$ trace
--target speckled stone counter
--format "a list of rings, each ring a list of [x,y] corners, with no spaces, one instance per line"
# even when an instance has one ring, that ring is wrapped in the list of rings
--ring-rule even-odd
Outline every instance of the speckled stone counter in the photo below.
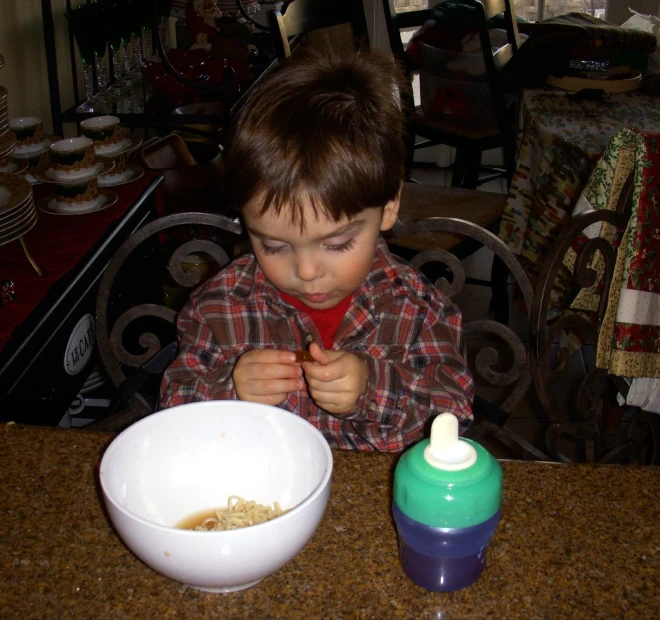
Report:
[[[327,512],[312,540],[293,561],[249,590],[226,595],[200,592],[164,578],[141,563],[123,545],[107,521],[95,479],[96,465],[112,434],[10,425],[0,427],[0,618],[153,618],[157,617],[288,618],[354,617],[375,618],[660,618],[660,468],[503,462],[504,492],[501,522],[490,546],[486,568],[480,580],[466,590],[448,594],[429,592],[412,584],[399,567],[397,555],[397,540],[390,514],[391,479],[395,456],[336,452],[332,492]]]

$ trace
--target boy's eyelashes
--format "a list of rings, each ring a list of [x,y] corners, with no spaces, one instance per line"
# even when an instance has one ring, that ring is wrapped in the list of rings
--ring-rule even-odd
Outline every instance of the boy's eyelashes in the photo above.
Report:
[[[282,251],[286,246],[270,246],[266,245],[263,241],[260,241],[261,251],[266,255],[273,255],[278,253]]]
[[[326,245],[327,249],[334,251],[340,252],[349,250],[354,247],[355,241],[354,237],[351,238],[344,242],[338,244]]]
[[[355,241],[354,237],[352,237],[345,242],[332,244],[326,244],[325,247],[328,251],[339,252],[348,251],[354,247]],[[261,251],[266,255],[274,255],[280,253],[288,247],[287,245],[274,246],[268,245],[262,240],[260,240]]]

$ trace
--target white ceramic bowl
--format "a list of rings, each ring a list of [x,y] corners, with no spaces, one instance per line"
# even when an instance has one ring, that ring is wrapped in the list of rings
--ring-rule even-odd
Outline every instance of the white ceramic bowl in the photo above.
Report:
[[[163,575],[201,590],[216,592],[229,592],[250,587],[288,562],[303,548],[315,531],[324,513],[329,495],[333,461],[331,450],[321,433],[308,422],[296,415],[275,407],[239,401],[210,401],[179,406],[153,414],[132,425],[115,438],[103,456],[100,469],[100,482],[109,515],[120,536],[137,557]],[[230,494],[271,506],[276,501],[289,512],[268,522],[236,530],[205,532],[178,529],[174,526],[195,513],[226,505]]]

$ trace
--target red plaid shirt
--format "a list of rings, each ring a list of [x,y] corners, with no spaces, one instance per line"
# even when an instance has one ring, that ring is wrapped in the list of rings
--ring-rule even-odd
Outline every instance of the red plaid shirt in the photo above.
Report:
[[[462,430],[468,427],[472,419],[473,381],[465,360],[459,352],[463,350],[460,310],[412,267],[392,256],[381,238],[372,269],[363,285],[355,292],[345,317],[336,334],[332,349],[351,352],[366,359],[368,370],[368,388],[351,413],[335,415],[320,409],[305,390],[291,393],[279,406],[306,419],[322,432],[332,447],[347,449],[398,451],[419,439],[429,418],[442,411],[450,411],[458,416]],[[179,355],[165,373],[161,389],[161,408],[197,401],[236,399],[232,376],[233,367],[240,355],[253,348],[275,348],[293,351],[306,348],[309,342],[321,339],[309,315],[284,302],[272,284],[266,279],[252,254],[238,259],[195,292],[179,316],[178,327],[180,340]]]

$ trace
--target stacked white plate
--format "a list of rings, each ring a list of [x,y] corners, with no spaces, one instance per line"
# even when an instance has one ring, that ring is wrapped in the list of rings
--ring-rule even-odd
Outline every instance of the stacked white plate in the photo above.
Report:
[[[0,246],[7,244],[20,238],[28,232],[36,223],[38,218],[31,185],[24,177],[13,174],[0,172]]]
[[[15,134],[9,130],[8,113],[8,108],[7,104],[8,92],[4,86],[0,85],[0,161],[10,156],[13,152],[16,141]]]

